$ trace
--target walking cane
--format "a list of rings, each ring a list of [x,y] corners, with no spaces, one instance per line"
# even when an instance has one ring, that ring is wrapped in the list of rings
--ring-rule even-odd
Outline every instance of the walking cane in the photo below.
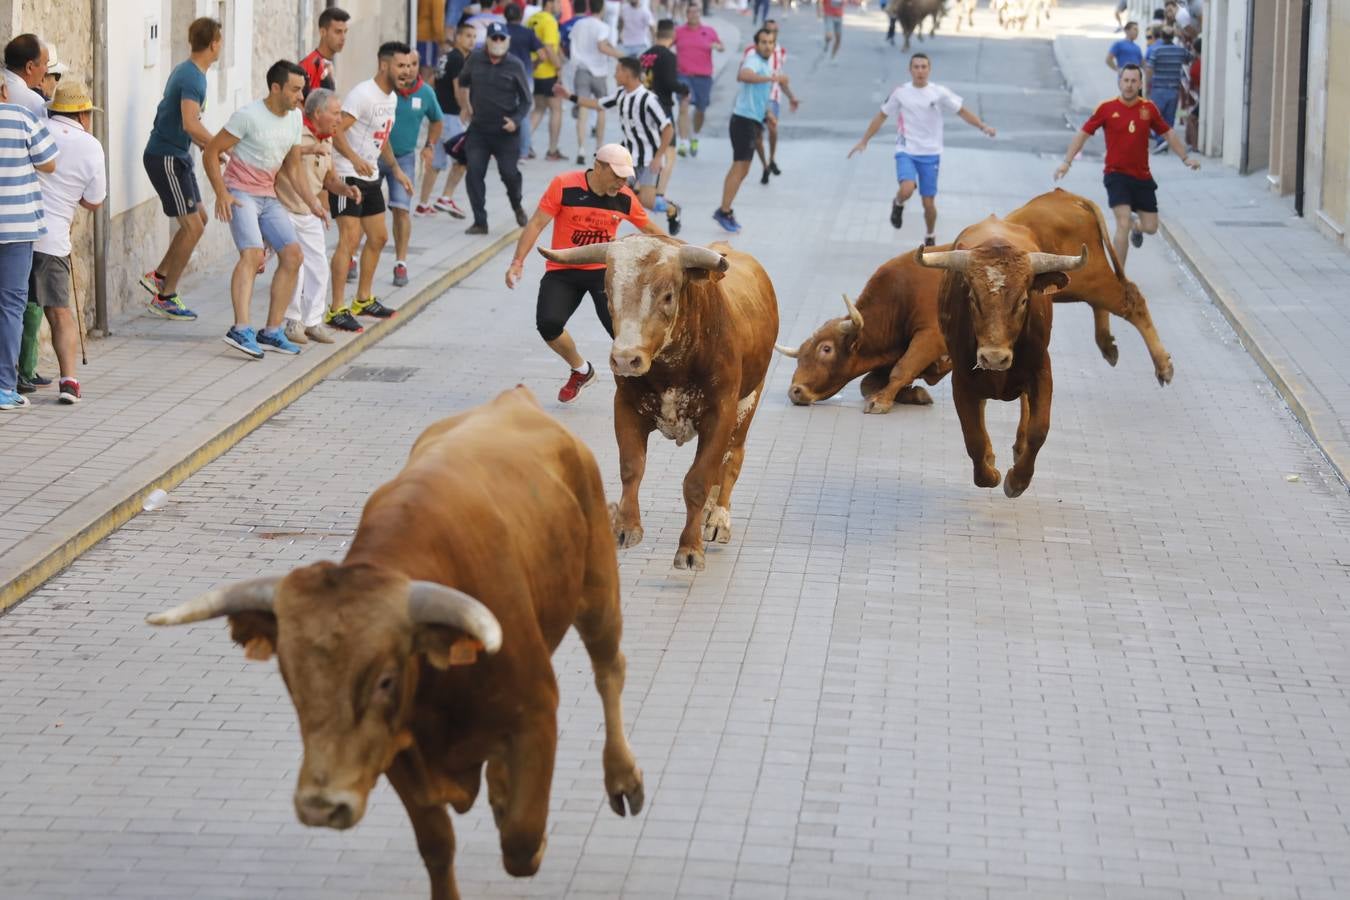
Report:
[[[80,309],[76,275],[73,270],[73,262],[67,261],[70,268],[70,281],[72,294],[76,310],[77,318],[76,322],[81,351],[82,363],[83,366],[88,366],[88,360],[85,352],[84,331],[84,324],[82,315]]]

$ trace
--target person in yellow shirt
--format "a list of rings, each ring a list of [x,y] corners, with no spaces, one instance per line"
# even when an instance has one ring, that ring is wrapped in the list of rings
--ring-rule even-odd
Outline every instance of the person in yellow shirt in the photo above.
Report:
[[[536,65],[533,71],[533,82],[534,104],[530,124],[531,131],[538,127],[547,111],[549,115],[549,149],[544,159],[560,161],[563,157],[559,149],[559,140],[562,123],[562,111],[561,98],[554,96],[553,87],[557,82],[562,63],[560,29],[557,17],[560,0],[543,0],[541,10],[530,17],[524,24],[534,32],[544,48],[536,54]]]

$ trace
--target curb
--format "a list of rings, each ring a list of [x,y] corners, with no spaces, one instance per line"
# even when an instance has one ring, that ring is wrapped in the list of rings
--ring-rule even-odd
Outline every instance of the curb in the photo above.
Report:
[[[447,290],[469,276],[518,239],[521,229],[517,227],[445,273],[400,306],[396,317],[378,322],[262,401],[255,407],[206,438],[181,459],[170,464],[151,477],[137,476],[133,485],[118,489],[121,499],[80,527],[0,586],[0,615],[20,603],[23,599],[141,511],[145,494],[154,489],[170,490],[239,443],[254,430],[340,368],[414,318]]]
[[[1160,217],[1160,231],[1189,271],[1194,275],[1213,303],[1235,331],[1241,344],[1269,380],[1336,473],[1343,485],[1350,485],[1350,448],[1341,447],[1339,441],[1328,441],[1322,429],[1318,427],[1317,416],[1310,412],[1300,397],[1300,380],[1267,354],[1256,337],[1241,304],[1207,275],[1205,271],[1196,261],[1199,256],[1185,231],[1171,227]]]

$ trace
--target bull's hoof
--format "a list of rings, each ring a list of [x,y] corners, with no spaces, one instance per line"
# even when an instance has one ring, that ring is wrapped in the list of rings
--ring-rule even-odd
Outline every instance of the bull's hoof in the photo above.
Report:
[[[634,767],[628,774],[616,780],[614,784],[607,784],[606,788],[611,809],[621,817],[628,815],[636,816],[643,809],[645,798],[642,771]]]
[[[547,836],[543,835],[537,848],[531,855],[526,856],[522,853],[515,853],[503,852],[503,866],[507,873],[515,877],[530,877],[536,874],[541,864],[547,845]]]
[[[989,466],[982,469],[976,468],[974,475],[974,482],[978,487],[985,488],[991,488],[996,487],[1000,484],[1001,478],[1001,474],[997,468]]]
[[[1171,383],[1174,373],[1174,369],[1172,361],[1169,355],[1166,360],[1163,366],[1155,367],[1155,375],[1161,387]]]
[[[719,506],[710,510],[707,516],[703,530],[703,538],[704,542],[729,543],[731,536],[731,527],[729,509]]]
[[[1108,335],[1104,340],[1098,342],[1099,349],[1104,359],[1113,367],[1117,366],[1119,355],[1118,347],[1113,336]]]
[[[703,549],[681,546],[677,552],[674,561],[674,568],[701,571],[706,568],[705,555]]]
[[[1003,481],[1003,491],[1008,498],[1015,498],[1024,493],[1030,483],[1030,478],[1023,480],[1016,478],[1013,470],[1010,469]]]
[[[897,396],[896,402],[909,405],[932,405],[933,400],[929,392],[921,386],[915,385],[911,385],[901,390]]]
[[[872,397],[867,399],[864,409],[864,414],[885,414],[890,412],[893,407],[894,401],[880,399],[876,397]]]
[[[640,522],[624,523],[621,519],[617,504],[612,503],[608,506],[612,531],[619,549],[627,549],[635,546],[642,542],[644,533]]]

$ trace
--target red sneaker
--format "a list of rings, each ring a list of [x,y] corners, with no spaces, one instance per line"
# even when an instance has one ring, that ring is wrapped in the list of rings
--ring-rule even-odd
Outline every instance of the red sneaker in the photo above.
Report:
[[[568,380],[560,390],[558,396],[559,401],[563,403],[570,403],[577,399],[582,389],[588,386],[596,380],[597,374],[593,366],[588,364],[589,373],[584,375],[573,370]]]

